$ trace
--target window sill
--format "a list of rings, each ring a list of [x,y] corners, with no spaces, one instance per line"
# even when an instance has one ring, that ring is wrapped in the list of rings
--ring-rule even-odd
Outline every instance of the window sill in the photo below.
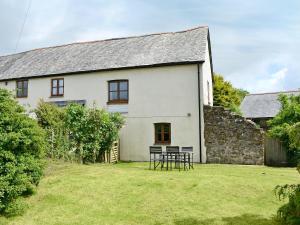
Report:
[[[64,96],[65,95],[60,95],[54,96],[55,95],[48,97],[50,98],[63,98]]]
[[[167,142],[169,143],[155,143],[152,145],[156,146],[160,145],[165,146],[171,145],[171,142]]]
[[[112,102],[107,102],[107,105],[117,105],[124,104],[128,104],[128,101],[114,101]]]
[[[22,98],[27,98],[29,96],[16,96],[16,98],[19,98],[17,99]]]

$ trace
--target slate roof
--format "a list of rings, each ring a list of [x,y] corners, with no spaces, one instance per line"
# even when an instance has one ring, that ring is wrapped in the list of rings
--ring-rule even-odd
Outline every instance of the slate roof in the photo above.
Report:
[[[300,90],[298,91],[276,92],[272,93],[252,94],[247,95],[244,99],[241,104],[241,110],[243,114],[244,117],[249,118],[271,118],[275,116],[279,111],[281,107],[281,105],[278,99],[279,94],[295,95],[299,95],[300,94]]]
[[[176,32],[162,33],[132,37],[111,39],[89,42],[76,43],[59,46],[37,49],[16,54],[4,56],[0,56],[0,80],[6,80],[20,78],[45,76],[72,73],[126,68],[141,67],[167,64],[180,64],[202,62],[205,60],[206,43],[209,35],[208,27],[204,26],[184,31]]]

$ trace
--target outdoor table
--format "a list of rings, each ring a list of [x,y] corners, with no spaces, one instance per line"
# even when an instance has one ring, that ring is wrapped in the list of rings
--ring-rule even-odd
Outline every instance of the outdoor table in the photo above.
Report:
[[[190,156],[190,153],[186,152],[162,152],[160,155],[161,160],[162,160],[161,164],[161,168],[163,168],[165,161],[166,163],[166,169],[169,170],[169,162],[170,164],[170,170],[172,170],[172,163],[173,161],[175,165],[175,169],[176,167],[180,169],[180,165],[183,161],[184,166],[184,170],[188,167],[185,165],[189,162],[187,161]]]

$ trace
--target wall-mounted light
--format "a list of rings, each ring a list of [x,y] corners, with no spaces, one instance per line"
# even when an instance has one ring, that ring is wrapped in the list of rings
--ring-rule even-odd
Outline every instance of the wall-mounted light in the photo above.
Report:
[[[8,85],[8,81],[6,81],[5,83],[6,87]]]
[[[191,117],[191,113],[187,113],[187,116],[190,117]]]

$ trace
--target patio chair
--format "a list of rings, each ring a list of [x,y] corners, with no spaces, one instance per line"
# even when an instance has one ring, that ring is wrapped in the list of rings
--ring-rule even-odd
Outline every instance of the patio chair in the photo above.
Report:
[[[193,147],[182,147],[181,152],[183,152],[184,153],[186,157],[185,156],[185,160],[184,164],[185,163],[187,162],[189,166],[189,170],[190,168],[194,169],[193,164]],[[187,164],[183,165],[185,166]]]
[[[151,162],[153,162],[153,165],[154,171],[160,163],[162,163],[161,157],[162,153],[162,147],[160,146],[150,146],[149,148],[150,152],[149,169],[151,169]],[[157,164],[155,163],[158,162]]]
[[[169,161],[170,163],[171,169],[172,171],[172,162],[176,163],[175,164],[175,169],[177,165],[180,171],[180,160],[181,162],[180,157],[179,146],[166,146],[167,160],[167,170],[169,166]]]

